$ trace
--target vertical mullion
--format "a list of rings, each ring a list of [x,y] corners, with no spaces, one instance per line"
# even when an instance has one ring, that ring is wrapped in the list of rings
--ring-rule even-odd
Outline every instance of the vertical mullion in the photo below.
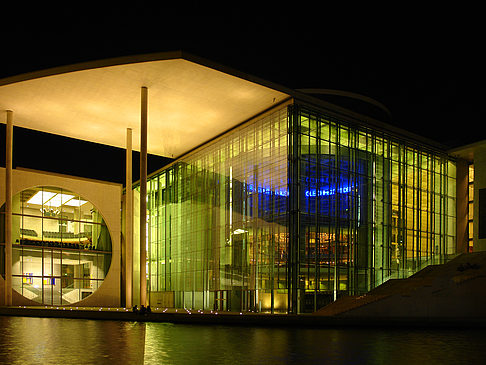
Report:
[[[319,223],[320,209],[319,200],[320,200],[318,192],[319,192],[321,188],[320,169],[320,148],[321,144],[320,139],[320,122],[318,117],[314,115],[315,119],[315,137],[316,145],[315,158],[316,184],[315,211],[314,222],[315,226],[314,241],[314,305],[314,311],[318,310],[317,305],[317,298],[319,289],[320,277],[319,269],[320,253],[320,234]]]

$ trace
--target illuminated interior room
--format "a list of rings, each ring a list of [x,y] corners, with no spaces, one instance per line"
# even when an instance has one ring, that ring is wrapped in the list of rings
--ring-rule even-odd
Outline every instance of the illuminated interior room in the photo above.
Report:
[[[1,221],[1,304],[121,306],[148,305],[159,307],[245,312],[310,313],[344,296],[365,294],[390,279],[407,278],[427,266],[445,263],[460,253],[483,249],[483,233],[478,227],[479,191],[486,183],[480,172],[482,143],[450,151],[435,142],[382,122],[380,114],[370,115],[332,103],[314,93],[303,90],[293,90],[182,52],[172,52],[113,59],[62,67],[0,80],[0,110],[6,110],[7,166],[0,169],[5,188],[0,189]],[[11,135],[12,125],[57,135],[126,149],[126,182],[123,187],[113,183],[11,168]],[[148,175],[145,166],[147,153],[171,158],[173,162]],[[133,184],[131,151],[140,151],[140,180]]]
[[[111,239],[105,223],[99,212],[93,205],[68,191],[49,187],[40,187],[23,191],[14,197],[14,212],[13,227],[18,228],[13,231],[15,245],[13,247],[13,289],[29,299],[42,304],[59,305],[76,303],[93,293],[101,284],[107,273],[111,260]]]

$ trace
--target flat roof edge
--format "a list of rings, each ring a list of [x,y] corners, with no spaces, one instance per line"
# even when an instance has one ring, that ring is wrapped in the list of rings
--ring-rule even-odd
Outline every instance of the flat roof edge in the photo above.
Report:
[[[28,72],[0,79],[0,86],[2,86],[24,81],[45,77],[63,74],[73,72],[93,69],[128,64],[155,61],[159,61],[183,58],[183,51],[169,51],[167,52],[163,52],[123,56],[90,61],[83,62],[53,67],[45,69]]]
[[[295,94],[295,90],[292,89],[285,86],[272,81],[267,80],[262,78],[239,70],[234,68],[193,54],[185,51],[181,51],[181,58],[183,59],[227,74],[266,87],[285,94],[290,97]]]
[[[295,91],[282,85],[277,84],[224,65],[182,50],[172,51],[160,52],[122,56],[103,59],[83,62],[53,67],[45,69],[33,71],[7,77],[0,79],[0,86],[3,86],[19,82],[74,72],[114,66],[126,65],[130,64],[177,59],[181,59],[201,65],[226,74],[246,80],[288,95],[289,96]]]

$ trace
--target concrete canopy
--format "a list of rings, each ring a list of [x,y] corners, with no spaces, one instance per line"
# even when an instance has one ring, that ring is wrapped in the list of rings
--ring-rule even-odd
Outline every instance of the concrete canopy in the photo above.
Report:
[[[177,157],[204,143],[218,135],[289,98],[286,91],[262,81],[181,52],[171,52],[114,59],[57,68],[8,78],[0,80],[0,110],[12,110],[14,114],[14,125],[21,127],[112,146],[125,148],[126,128],[133,128],[133,149],[140,150],[140,91],[142,86],[148,87],[148,153],[168,157]]]

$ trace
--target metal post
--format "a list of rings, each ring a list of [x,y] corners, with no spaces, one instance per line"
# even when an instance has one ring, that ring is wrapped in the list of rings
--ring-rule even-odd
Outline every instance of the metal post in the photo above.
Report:
[[[140,154],[140,304],[146,306],[146,289],[147,285],[146,270],[146,232],[146,225],[147,221],[146,217],[147,203],[147,129],[148,99],[148,92],[147,87],[141,87],[141,131]]]
[[[132,129],[127,127],[126,136],[126,180],[125,184],[126,186],[125,199],[126,203],[125,208],[125,276],[126,274],[125,283],[125,307],[132,307],[133,303],[132,304],[133,276],[133,202],[132,179]]]
[[[13,143],[13,112],[7,109],[6,132],[6,157],[5,200],[6,198],[5,207],[6,208],[5,215],[5,305],[10,306],[12,305],[12,165]]]

